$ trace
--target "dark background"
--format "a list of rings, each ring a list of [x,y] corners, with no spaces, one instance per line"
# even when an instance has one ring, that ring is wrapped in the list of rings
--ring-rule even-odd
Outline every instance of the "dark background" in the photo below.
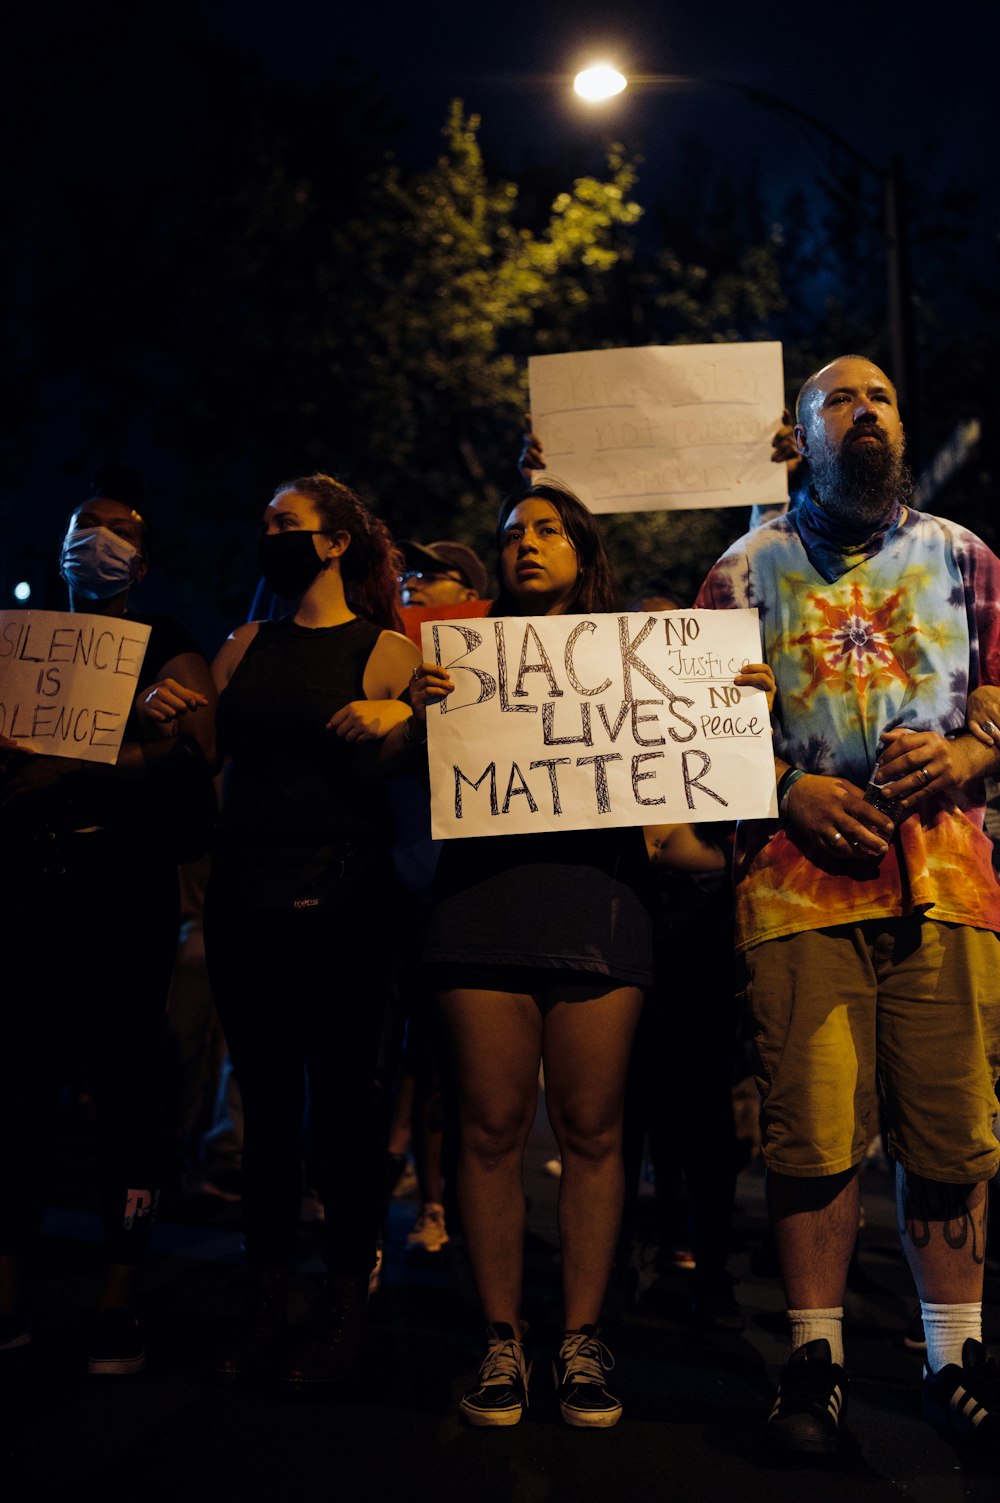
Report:
[[[928,503],[998,543],[994,519],[998,209],[997,3],[979,0],[954,8],[892,2],[876,8],[553,4],[240,4],[217,0],[75,6],[55,0],[7,22],[2,70],[5,126],[3,440],[0,449],[0,605],[24,577],[39,607],[64,604],[54,561],[64,520],[104,457],[139,464],[146,474],[155,556],[145,601],[177,610],[212,649],[250,602],[258,515],[278,480],[320,467],[344,476],[374,501],[399,535],[458,535],[483,547],[498,497],[514,483],[526,356],[534,351],[682,340],[781,338],[790,392],[817,363],[852,348],[889,365],[880,182],[844,145],[880,170],[896,155],[903,160],[918,382],[906,409],[914,469],[925,472],[959,427],[978,419],[983,438]],[[687,589],[746,519],[736,512],[616,519],[607,530],[627,586],[653,568],[673,568]],[[735,80],[817,117],[843,144],[724,88],[637,84],[600,112],[578,104],[568,91],[576,67],[602,53],[636,74]],[[448,143],[440,134],[456,98],[465,102]],[[566,193],[570,207],[552,232],[551,205]],[[623,143],[617,170],[606,163],[610,142]],[[585,231],[573,242],[573,214],[581,204]]]

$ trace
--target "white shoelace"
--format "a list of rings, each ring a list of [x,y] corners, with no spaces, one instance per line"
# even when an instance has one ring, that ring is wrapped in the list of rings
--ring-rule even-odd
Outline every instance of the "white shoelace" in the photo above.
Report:
[[[563,1382],[568,1383],[594,1383],[603,1386],[605,1373],[614,1368],[615,1360],[609,1350],[596,1336],[581,1332],[566,1338],[560,1346],[560,1358],[565,1364]]]
[[[489,1347],[480,1369],[480,1379],[482,1386],[492,1386],[525,1380],[523,1348],[514,1340],[505,1340]]]

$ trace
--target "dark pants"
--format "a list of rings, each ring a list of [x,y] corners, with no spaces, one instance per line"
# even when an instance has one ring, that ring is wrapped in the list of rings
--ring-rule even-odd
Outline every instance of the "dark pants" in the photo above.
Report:
[[[6,861],[0,888],[1,977],[0,996],[0,1254],[21,1256],[29,1252],[50,1194],[60,1098],[67,1085],[87,1090],[94,1100],[108,1258],[115,1263],[137,1263],[149,1241],[155,1204],[169,1152],[162,1085],[165,1004],[178,933],[177,871],[169,861],[150,861],[122,838],[96,833],[63,837],[44,861]]]
[[[729,888],[721,884],[702,896],[693,884],[691,898],[660,922],[655,953],[655,983],[647,998],[633,1049],[626,1094],[624,1146],[628,1190],[624,1226],[627,1237],[635,1210],[635,1196],[644,1139],[648,1136],[656,1177],[661,1240],[690,1239],[699,1272],[709,1278],[721,1271],[729,1255],[737,1164],[732,1092],[739,1027]],[[670,1225],[669,1195],[683,1172],[691,1223],[687,1234]]]
[[[384,890],[379,899],[367,885],[330,909],[265,913],[247,909],[223,871],[215,871],[210,882],[205,909],[206,953],[215,999],[244,1105],[243,1210],[247,1255],[256,1268],[280,1268],[293,1256],[301,1195],[303,1158],[307,1151],[310,1179],[325,1205],[326,1262],[330,1273],[347,1276],[366,1275],[373,1263],[383,1197],[386,1112],[375,1082],[379,1042],[388,989],[390,926]],[[371,939],[372,913],[377,911],[381,923]],[[308,1151],[302,1131],[308,1118]]]

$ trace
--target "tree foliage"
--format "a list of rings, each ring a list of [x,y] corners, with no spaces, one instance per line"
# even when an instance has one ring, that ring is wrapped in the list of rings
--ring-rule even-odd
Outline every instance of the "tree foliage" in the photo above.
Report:
[[[444,130],[445,148],[432,168],[410,177],[393,163],[372,186],[363,212],[334,229],[329,281],[324,292],[329,370],[357,373],[356,387],[345,396],[364,447],[368,480],[396,520],[409,529],[447,531],[448,519],[462,513],[464,530],[480,533],[502,490],[512,483],[516,435],[527,396],[526,351],[567,348],[584,335],[584,321],[594,290],[622,255],[621,238],[642,212],[632,197],[634,171],[618,154],[611,159],[608,179],[580,178],[554,201],[547,222],[537,231],[517,224],[518,192],[513,182],[488,180],[477,136],[479,121],[455,101]]]
[[[0,452],[1,504],[12,518],[46,475],[38,507],[50,509],[48,549],[95,461],[112,454],[147,468],[160,563],[192,618],[207,600],[217,613],[206,637],[239,614],[249,594],[257,516],[276,481],[319,467],[335,471],[371,497],[398,535],[457,536],[483,547],[501,494],[518,483],[515,469],[529,355],[619,345],[782,338],[791,382],[844,345],[884,354],[883,252],[868,191],[842,173],[836,192],[793,196],[774,219],[753,178],[722,178],[703,147],[689,142],[671,192],[643,213],[637,161],[615,146],[597,176],[541,163],[522,189],[485,163],[476,115],[453,103],[434,162],[412,164],[394,155],[400,125],[371,76],[343,62],[318,85],[295,84],[190,31],[190,9],[134,0],[135,27],[122,28],[118,0],[100,0],[86,13],[67,7],[55,46],[26,21],[12,31],[13,85],[7,108],[25,124],[22,149],[11,158],[0,254],[7,274],[5,398],[12,421]],[[995,405],[988,325],[954,322],[945,298],[970,202],[953,194],[914,218],[917,303],[934,400],[926,403],[936,443],[968,409],[971,371],[984,417]],[[744,512],[689,512],[609,518],[606,529],[627,588],[666,568],[677,572],[688,591],[745,520]],[[996,270],[976,301],[996,325]],[[29,84],[43,65],[58,118]],[[78,58],[89,45],[100,61],[81,71]]]

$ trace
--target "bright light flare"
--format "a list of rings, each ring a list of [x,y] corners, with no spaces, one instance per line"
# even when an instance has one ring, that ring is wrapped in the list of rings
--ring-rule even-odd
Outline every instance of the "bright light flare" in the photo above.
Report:
[[[578,96],[590,102],[600,102],[623,92],[627,86],[627,80],[620,72],[608,64],[596,64],[578,73],[574,81],[574,89]]]
[[[31,587],[29,581],[20,581],[13,587],[13,594],[16,600],[22,602],[31,598]]]

